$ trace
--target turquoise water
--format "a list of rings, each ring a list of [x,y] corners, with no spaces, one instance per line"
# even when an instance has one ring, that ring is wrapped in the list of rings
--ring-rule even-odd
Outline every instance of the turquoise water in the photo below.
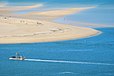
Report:
[[[114,18],[113,20],[114,16],[114,9],[113,11],[114,7],[113,9],[114,5],[113,7],[108,7],[110,6],[104,7],[105,6],[102,7],[98,6],[98,7],[91,9],[83,11],[79,13],[74,14],[59,18],[54,21],[56,21],[60,23],[70,24],[74,25],[78,26],[76,25],[81,26],[85,26],[85,24],[78,24],[75,22],[83,23],[93,23],[91,25],[89,24],[88,25],[86,24],[86,27],[96,27],[94,26],[90,26],[93,24],[101,24],[105,26],[106,27],[114,27]]]
[[[11,4],[15,4],[15,2],[17,6],[17,3],[22,5],[27,4],[35,4],[42,3],[46,6],[54,7],[52,6],[57,7],[62,7],[60,6],[65,7],[69,6],[67,7],[78,6],[76,7],[83,6],[87,6],[96,5],[100,6],[98,5],[103,6],[108,6],[106,5],[111,6],[113,6],[114,4],[114,0],[0,0],[0,2],[6,2]]]
[[[113,32],[114,34],[114,28],[99,28],[98,30],[102,31],[103,33],[100,35],[88,38],[76,40],[64,41],[56,42],[44,43],[40,43],[22,44],[1,44],[0,47],[0,76],[26,76],[24,75],[31,76],[78,76],[114,76],[114,50],[113,52],[114,46],[114,37]],[[17,51],[19,52],[27,58],[25,61],[13,61],[7,59],[12,55],[14,55]]]
[[[107,4],[113,4],[114,2],[113,0],[69,0],[71,1],[67,0],[19,0],[21,1],[17,0],[0,0],[0,1],[5,2],[5,1],[8,2],[13,2],[14,4],[14,2],[18,3],[22,2],[26,2],[30,3],[28,2],[32,3],[36,2],[34,3],[39,2],[52,3],[63,3],[61,4],[66,3],[64,4],[69,3],[67,4],[72,3],[76,3],[83,4],[81,3],[86,4],[98,4],[96,3],[100,4],[98,3]]]

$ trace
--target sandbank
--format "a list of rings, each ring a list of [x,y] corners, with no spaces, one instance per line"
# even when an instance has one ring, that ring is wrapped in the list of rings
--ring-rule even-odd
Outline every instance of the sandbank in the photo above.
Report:
[[[44,19],[48,21],[51,20],[51,21],[59,17],[62,17],[63,16],[72,14],[81,12],[82,11],[90,9],[95,8],[95,6],[91,7],[87,7],[79,8],[67,8],[55,10],[51,10],[38,12],[30,12],[22,15],[23,17],[27,17],[30,16],[34,18],[39,17],[40,17],[40,19],[44,20]],[[42,17],[42,18],[41,19],[41,17]]]
[[[45,42],[56,41],[67,40],[83,38],[95,35],[100,33],[100,31],[95,30],[91,28],[89,28],[74,26],[65,24],[61,24],[50,21],[47,21],[45,18],[45,16],[54,16],[52,13],[55,13],[55,12],[52,11],[49,15],[49,12],[51,11],[47,11],[47,12],[43,14],[43,18],[45,19],[34,19],[32,16],[32,14],[27,14],[28,16],[28,18],[24,18],[24,16],[17,17],[5,16],[0,16],[0,44],[17,43],[24,43],[41,42]],[[61,11],[61,10],[59,11],[57,10],[55,15],[56,17],[61,17],[59,16],[67,15],[72,13],[81,11],[82,9],[81,7],[79,11],[78,7],[77,9],[72,8],[70,9],[66,9]],[[58,12],[62,12],[61,14]],[[42,14],[38,14],[41,15],[42,17]],[[83,10],[85,10],[84,8]],[[35,15],[34,13],[33,15]],[[68,12],[65,12],[66,11]]]
[[[0,14],[9,14],[10,13],[11,15],[12,12],[23,11],[24,10],[28,10],[34,8],[42,7],[44,5],[40,4],[35,5],[25,6],[6,6],[0,7]]]

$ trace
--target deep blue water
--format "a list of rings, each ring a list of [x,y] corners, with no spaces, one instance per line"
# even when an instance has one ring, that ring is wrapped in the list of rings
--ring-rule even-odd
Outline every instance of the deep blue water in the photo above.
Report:
[[[48,76],[114,76],[114,28],[97,28],[97,30],[99,30],[103,32],[102,34],[93,37],[75,40],[63,41],[56,42],[42,43],[21,44],[0,44],[0,76]],[[86,6],[97,5],[97,8],[88,10],[80,13],[71,15],[66,17],[69,21],[86,22],[102,24],[111,25],[112,27],[114,20],[114,13],[113,9],[114,0],[0,0],[0,2],[17,3],[22,3],[20,4],[27,3],[31,4],[34,3],[43,3],[50,8],[53,6],[59,8],[62,6],[65,7]],[[19,52],[27,58],[29,60],[21,61],[12,61],[8,59],[11,56],[15,54],[15,52]],[[59,21],[64,23],[64,18],[60,18]]]
[[[41,43],[22,44],[1,44],[0,47],[0,76],[26,76],[24,75],[31,76],[72,76],[110,76],[114,76],[114,34],[114,28],[99,28],[97,29],[101,31],[104,32],[100,35],[88,38],[81,39],[77,40],[61,41],[57,42]],[[28,62],[27,60],[23,61],[14,61],[8,60],[9,57],[15,54],[17,51],[21,53],[23,55],[28,59],[36,59],[32,61],[29,60]],[[37,59],[49,60],[53,60],[50,62],[41,62],[37,61]],[[64,61],[74,61],[72,62],[74,63],[65,63],[57,62],[61,60]],[[56,62],[51,62],[54,60],[59,60]],[[82,62],[78,64],[74,62]],[[88,62],[86,65],[85,62]],[[98,64],[98,63],[102,63],[103,64]],[[109,64],[113,64],[113,65],[111,65]],[[92,64],[93,63],[95,64]]]

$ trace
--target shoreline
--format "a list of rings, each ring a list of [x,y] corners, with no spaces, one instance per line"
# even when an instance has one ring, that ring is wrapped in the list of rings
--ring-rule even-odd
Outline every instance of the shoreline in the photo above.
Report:
[[[78,40],[81,39],[90,38],[96,36],[97,36],[103,33],[104,32],[100,31],[95,34],[89,36],[78,38],[66,39],[67,40],[63,39],[65,40],[59,40],[49,41],[45,41],[41,42],[43,41],[36,42],[38,41],[32,42],[33,41],[29,42],[22,42],[16,43],[18,42],[12,43],[0,43],[0,46],[2,44],[6,45],[4,44],[25,44],[38,43],[45,43],[58,42],[68,41],[72,40],[70,41],[74,40]]]
[[[44,18],[47,17],[47,16],[44,15],[43,20],[40,20],[34,19],[32,15],[31,16],[30,14],[28,19],[24,18],[26,19],[19,17],[20,18],[16,17],[17,18],[13,17],[4,17],[6,16],[0,17],[0,23],[1,21],[0,26],[1,26],[0,31],[0,44],[7,44],[24,43],[28,43],[45,42],[62,41],[67,40],[71,40],[84,38],[92,36],[97,35],[101,32],[100,31],[90,28],[76,26],[64,24],[62,24],[55,22],[54,21],[49,19],[48,22],[47,19],[49,18]],[[57,11],[55,12],[66,11],[64,14],[64,12],[61,14],[63,15],[59,14],[60,16],[65,15],[69,13],[70,14],[76,12],[78,12],[89,8],[81,8],[80,11],[78,7],[77,9],[72,8],[67,10],[59,10],[61,11],[57,10],[58,11],[54,10]],[[49,13],[47,10],[48,13],[44,12],[42,13],[46,13],[46,15]],[[56,18],[60,17],[58,16],[58,14]],[[52,13],[54,12],[52,9]],[[38,14],[37,18],[39,16]],[[53,18],[55,18],[54,16]],[[78,8],[78,11],[77,10]],[[69,11],[70,10],[70,13]],[[32,19],[29,19],[30,18]]]

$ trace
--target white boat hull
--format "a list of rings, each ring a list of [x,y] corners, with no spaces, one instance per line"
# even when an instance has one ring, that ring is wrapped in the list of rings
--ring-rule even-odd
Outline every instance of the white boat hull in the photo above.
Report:
[[[24,60],[26,58],[8,58],[11,60]]]

